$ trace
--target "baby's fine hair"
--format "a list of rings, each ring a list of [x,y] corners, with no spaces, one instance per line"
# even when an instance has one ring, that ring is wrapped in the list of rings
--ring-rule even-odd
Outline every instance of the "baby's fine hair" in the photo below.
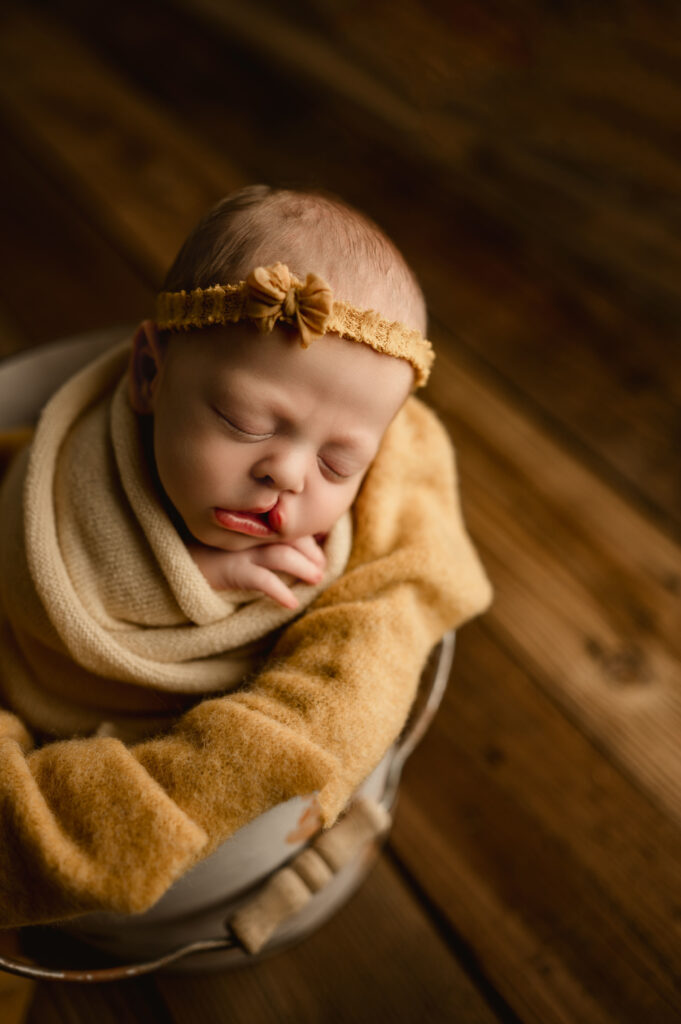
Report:
[[[386,319],[399,321],[424,333],[426,329],[425,301],[418,283],[399,250],[373,222],[338,198],[321,192],[299,191],[255,185],[231,193],[206,214],[186,239],[164,281],[163,291],[188,290],[238,282],[256,267],[282,262],[298,277],[304,280],[308,272],[315,272],[328,282],[336,298],[348,301],[359,308],[378,310]]]

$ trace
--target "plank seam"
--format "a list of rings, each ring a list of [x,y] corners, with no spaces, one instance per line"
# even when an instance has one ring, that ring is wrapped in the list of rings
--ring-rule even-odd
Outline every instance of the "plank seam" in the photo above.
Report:
[[[502,1024],[524,1024],[497,989],[484,969],[475,950],[454,927],[446,915],[430,896],[399,855],[389,839],[384,848],[384,854],[401,878],[405,887],[411,891],[422,910],[428,917],[437,934],[441,937],[484,1001]]]

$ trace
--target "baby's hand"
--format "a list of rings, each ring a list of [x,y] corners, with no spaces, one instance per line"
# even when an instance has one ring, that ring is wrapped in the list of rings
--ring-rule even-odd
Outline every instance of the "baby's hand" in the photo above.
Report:
[[[298,607],[298,599],[277,572],[310,584],[318,583],[322,578],[326,561],[324,553],[312,536],[307,536],[291,542],[257,546],[236,552],[228,552],[198,544],[190,545],[189,550],[195,562],[213,589],[257,590],[270,597],[284,607],[294,609]]]

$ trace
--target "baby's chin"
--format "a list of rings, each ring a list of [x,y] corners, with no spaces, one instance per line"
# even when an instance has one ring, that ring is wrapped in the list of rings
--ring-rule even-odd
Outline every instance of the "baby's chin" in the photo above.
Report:
[[[203,544],[208,547],[228,552],[236,552],[262,546],[280,543],[289,544],[301,539],[303,535],[287,535],[277,534],[264,538],[253,537],[235,532],[224,531],[219,536],[204,534],[204,537],[192,537],[193,541]],[[323,547],[328,535],[328,530],[313,535],[318,544]]]
[[[285,537],[278,533],[265,537],[259,537],[219,528],[212,528],[204,531],[198,531],[193,537],[194,541],[209,547],[228,552],[236,552],[273,544],[290,542],[297,538]]]

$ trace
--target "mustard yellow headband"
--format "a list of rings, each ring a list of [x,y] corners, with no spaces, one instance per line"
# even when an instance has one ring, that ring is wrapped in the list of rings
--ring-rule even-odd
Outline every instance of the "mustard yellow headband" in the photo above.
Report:
[[[261,332],[270,333],[278,321],[297,327],[302,345],[307,348],[315,338],[333,332],[344,338],[367,344],[378,352],[407,360],[415,370],[415,387],[423,386],[427,381],[434,358],[433,346],[419,331],[408,328],[400,322],[385,320],[374,310],[361,310],[344,301],[334,300],[331,290],[323,279],[311,272],[303,283],[291,273],[285,265],[277,263],[269,267],[260,267],[251,272],[246,280],[235,284],[219,285],[187,291],[163,292],[158,296],[156,324],[160,330],[180,331],[239,322],[242,318],[252,320]]]

